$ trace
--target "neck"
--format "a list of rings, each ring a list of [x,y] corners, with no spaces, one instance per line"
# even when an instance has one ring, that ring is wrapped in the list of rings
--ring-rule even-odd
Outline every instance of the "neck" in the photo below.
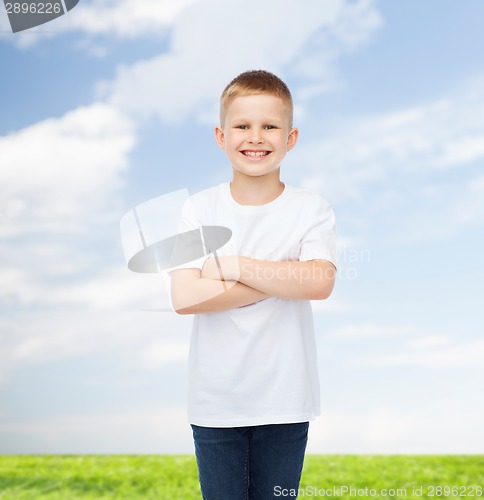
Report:
[[[280,181],[279,174],[279,169],[263,176],[250,176],[242,175],[234,169],[233,181],[230,184],[230,188],[233,199],[238,203],[242,205],[263,205],[269,203],[281,195],[284,190],[284,184]]]

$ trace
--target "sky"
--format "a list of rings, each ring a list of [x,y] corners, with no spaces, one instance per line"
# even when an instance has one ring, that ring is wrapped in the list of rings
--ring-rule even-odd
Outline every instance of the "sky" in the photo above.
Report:
[[[268,69],[283,78],[292,90],[300,139],[281,165],[281,180],[322,194],[333,206],[342,247],[336,287],[330,299],[313,303],[321,385],[322,415],[311,423],[307,453],[484,453],[484,340],[483,336],[484,122],[484,3],[479,0],[405,0],[246,1],[242,4],[220,0],[81,0],[72,11],[40,27],[12,34],[3,4],[0,11],[0,453],[193,453],[193,445],[185,407],[187,357],[192,317],[158,309],[166,308],[166,291],[160,275],[139,275],[127,269],[118,227],[124,213],[146,201],[182,188],[192,193],[231,179],[231,168],[214,139],[220,92],[233,77],[246,69]]]

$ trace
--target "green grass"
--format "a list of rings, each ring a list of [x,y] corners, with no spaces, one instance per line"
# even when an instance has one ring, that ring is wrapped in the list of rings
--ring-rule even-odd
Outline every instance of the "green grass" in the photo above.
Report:
[[[382,489],[387,490],[387,498],[457,498],[470,497],[472,493],[475,498],[483,498],[484,491],[479,496],[477,486],[484,488],[484,456],[470,455],[464,456],[452,455],[448,456],[374,455],[367,456],[363,455],[314,455],[309,457],[305,464],[301,487],[314,487],[341,491],[342,486],[355,489],[353,494],[342,494],[341,498],[383,498]],[[390,493],[390,489],[401,489],[405,491]],[[441,491],[436,488],[438,486],[450,488]],[[452,486],[457,488],[456,494],[452,494]],[[365,488],[375,491],[365,493]],[[361,495],[357,490],[363,490]]]
[[[0,456],[0,499],[44,499],[48,500],[103,499],[201,500],[194,456]],[[329,489],[336,498],[383,498],[382,489],[401,489],[405,491],[405,495],[395,493],[391,498],[483,498],[484,494],[474,487],[484,488],[484,456],[477,455],[461,456],[416,456],[396,455],[392,456],[338,455],[306,455],[299,498],[323,498]],[[458,487],[454,494],[450,491],[431,489],[439,486]],[[412,495],[414,487],[422,487],[422,494]],[[343,486],[349,489],[345,493]],[[349,488],[353,488],[351,496]]]

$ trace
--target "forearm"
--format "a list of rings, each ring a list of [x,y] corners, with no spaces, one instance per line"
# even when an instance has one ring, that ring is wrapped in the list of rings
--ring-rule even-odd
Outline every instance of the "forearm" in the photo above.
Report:
[[[304,261],[286,261],[282,262],[251,259],[247,257],[238,257],[239,268],[238,281],[252,288],[273,296],[295,300],[319,300],[327,298],[331,294],[334,284],[335,268],[330,262],[322,260]]]
[[[215,279],[198,278],[191,281],[190,285],[181,290],[172,293],[172,299],[177,313],[182,314],[197,314],[222,311],[249,305],[269,297],[271,295],[236,281],[222,281]]]

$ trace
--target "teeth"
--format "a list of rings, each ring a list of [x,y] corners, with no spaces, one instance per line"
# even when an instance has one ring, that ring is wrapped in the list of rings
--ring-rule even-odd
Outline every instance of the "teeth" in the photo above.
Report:
[[[266,151],[260,151],[256,152],[252,151],[244,151],[244,154],[247,156],[257,157],[264,156],[269,153]]]

